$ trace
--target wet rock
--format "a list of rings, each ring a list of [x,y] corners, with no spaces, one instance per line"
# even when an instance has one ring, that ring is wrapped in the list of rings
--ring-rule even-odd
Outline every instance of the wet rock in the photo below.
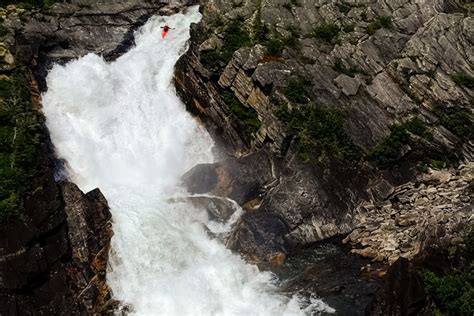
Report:
[[[425,307],[427,299],[424,289],[424,285],[423,281],[417,272],[412,267],[408,260],[404,258],[399,258],[390,268],[387,272],[385,282],[382,289],[371,304],[368,313],[372,315],[420,315]]]
[[[192,196],[185,199],[192,203],[196,207],[205,209],[208,213],[210,219],[216,221],[223,222],[227,222],[236,211],[236,205],[231,201],[227,199],[215,197],[201,196]]]
[[[202,194],[206,193],[212,195],[231,198],[239,204],[243,204],[257,197],[264,192],[265,187],[272,184],[276,179],[272,169],[274,163],[268,154],[264,152],[261,152],[238,158],[230,158],[218,163],[199,165],[187,172],[183,177],[183,181],[190,193],[195,194]]]
[[[226,244],[229,248],[242,254],[248,261],[256,263],[277,263],[283,259],[282,254],[288,253],[290,246],[284,237],[288,232],[288,228],[284,220],[278,215],[272,212],[252,211],[244,214],[238,222],[228,238]]]

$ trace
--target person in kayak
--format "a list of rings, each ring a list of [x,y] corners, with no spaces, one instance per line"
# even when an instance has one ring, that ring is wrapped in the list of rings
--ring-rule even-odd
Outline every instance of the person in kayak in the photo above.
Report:
[[[164,39],[167,35],[170,29],[173,29],[171,28],[166,24],[160,28],[163,29],[162,34],[162,38]]]

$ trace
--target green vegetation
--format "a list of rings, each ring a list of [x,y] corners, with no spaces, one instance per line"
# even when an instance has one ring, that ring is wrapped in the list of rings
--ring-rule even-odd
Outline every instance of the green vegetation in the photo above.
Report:
[[[426,291],[433,300],[440,314],[445,315],[474,315],[474,262],[473,258],[474,254],[474,228],[471,228],[464,238],[464,242],[465,246],[456,250],[459,263],[456,264],[456,268],[449,273],[443,275],[439,275],[430,271],[424,271],[423,276]]]
[[[256,43],[262,43],[266,41],[266,36],[268,33],[268,29],[264,23],[262,23],[261,16],[261,11],[262,10],[258,9],[252,24],[253,33],[252,36],[252,40]]]
[[[367,26],[367,33],[370,35],[374,34],[378,29],[385,28],[389,28],[392,24],[392,22],[391,17],[387,16],[382,16],[377,18],[373,21]]]
[[[386,139],[372,149],[368,156],[369,160],[373,161],[378,165],[382,167],[390,167],[400,159],[401,150],[405,145],[412,144],[414,142],[411,138],[409,132],[423,138],[429,139],[433,136],[427,129],[423,121],[418,118],[414,118],[401,124],[396,124],[390,127],[391,133]]]
[[[429,161],[432,168],[436,169],[440,169],[447,168],[449,165],[449,161],[439,160],[433,159]]]
[[[226,65],[231,59],[235,51],[244,46],[248,46],[252,43],[251,39],[242,22],[237,19],[232,21],[228,24],[224,30],[223,35],[223,44],[221,49],[216,51],[212,51],[201,54],[201,63],[207,68],[213,71],[217,71]]]
[[[472,114],[468,109],[462,107],[456,106],[449,107],[441,104],[434,105],[433,111],[439,118],[442,125],[459,137],[463,140],[468,141],[474,139],[474,122]]]
[[[451,76],[451,77],[456,84],[466,87],[470,89],[474,89],[474,78],[466,74],[462,73],[458,73],[456,74]]]
[[[445,276],[438,276],[432,272],[425,272],[423,275],[427,291],[434,299],[438,306],[441,306],[440,310],[452,315],[474,315],[474,263],[471,263],[470,267],[464,271],[456,271]]]
[[[244,133],[249,140],[252,133],[256,132],[261,126],[261,123],[255,110],[249,107],[244,106],[235,96],[232,92],[228,91],[223,91],[222,96],[224,101],[228,106],[230,111],[238,120],[239,126],[243,129]]]
[[[305,89],[305,86],[307,86],[311,83],[302,78],[298,78],[297,80],[293,79],[289,81],[288,86],[283,89],[283,92],[289,101],[297,103],[308,103],[310,100]]]
[[[269,31],[265,24],[262,23],[261,18],[261,12],[262,11],[258,10],[252,24],[253,31],[252,34],[252,40],[254,44],[259,43],[265,46],[267,50],[267,54],[271,56],[281,56],[285,47],[296,47],[298,44],[298,34],[294,28],[290,28],[287,30],[291,33],[289,37],[284,37],[274,34],[271,38],[267,38]]]
[[[336,109],[320,106],[308,105],[301,108],[289,111],[285,106],[280,107],[277,112],[277,116],[286,123],[295,134],[298,140],[298,145],[297,149],[301,158],[306,161],[311,159],[311,155],[318,149],[321,151],[321,155],[326,156],[332,155],[341,159],[348,159],[352,160],[358,158],[358,151],[345,132],[343,127],[344,123],[344,113]]]
[[[293,7],[291,3],[285,3],[281,6],[284,8],[288,10],[289,11],[291,11]]]
[[[281,56],[285,47],[293,47],[297,46],[298,42],[296,36],[290,35],[292,36],[285,37],[285,38],[277,36],[265,41],[263,44],[265,45],[267,50],[267,54],[271,55],[272,56]]]
[[[336,38],[340,31],[340,28],[336,25],[332,23],[325,23],[318,27],[316,27],[310,35],[312,37],[320,39],[329,43],[333,41]]]
[[[22,197],[27,189],[28,179],[36,174],[39,167],[40,159],[39,147],[41,143],[42,137],[41,128],[42,116],[32,109],[31,102],[31,97],[27,78],[22,70],[18,70],[10,77],[4,76],[0,78],[0,192],[0,222],[9,221],[21,215],[22,203]]]
[[[290,0],[290,2],[288,3],[284,3],[282,6],[288,10],[291,11],[293,7],[298,6],[300,6],[299,2],[297,1],[299,0]]]
[[[336,3],[336,5],[338,8],[340,12],[345,14],[349,13],[352,8],[352,6],[346,3],[342,2],[343,3]]]
[[[343,29],[344,32],[349,33],[354,31],[355,27],[356,26],[352,23],[350,24],[344,24]]]

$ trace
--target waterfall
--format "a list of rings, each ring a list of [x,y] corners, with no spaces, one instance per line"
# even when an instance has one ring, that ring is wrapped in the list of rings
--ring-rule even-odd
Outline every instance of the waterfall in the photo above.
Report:
[[[115,61],[107,64],[100,56],[90,54],[61,66],[56,64],[47,75],[48,91],[42,96],[46,122],[58,157],[65,160],[68,177],[86,192],[98,186],[108,200],[113,216],[114,233],[107,277],[115,298],[131,306],[131,315],[302,315],[308,313],[299,306],[299,300],[279,294],[273,274],[259,271],[255,266],[247,264],[237,255],[226,249],[222,243],[209,237],[205,226],[211,227],[206,211],[193,206],[184,199],[187,194],[180,184],[180,176],[196,164],[213,162],[213,142],[206,130],[187,113],[172,84],[173,69],[178,57],[186,51],[190,24],[199,21],[201,17],[197,7],[191,7],[186,12],[167,17],[154,16],[135,34],[136,46]],[[163,41],[160,27],[166,23],[173,28]],[[313,311],[327,307],[318,300],[313,306]]]

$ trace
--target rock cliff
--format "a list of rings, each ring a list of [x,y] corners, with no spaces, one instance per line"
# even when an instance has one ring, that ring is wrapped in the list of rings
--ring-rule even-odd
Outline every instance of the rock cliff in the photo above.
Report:
[[[347,2],[338,4],[331,1],[207,1],[203,6],[204,20],[193,28],[194,39],[188,53],[179,61],[176,72],[177,88],[190,109],[204,119],[215,135],[232,145],[228,152],[246,157],[237,161],[250,161],[255,152],[266,152],[273,165],[261,171],[262,181],[251,191],[259,191],[263,197],[259,212],[281,216],[286,228],[280,234],[294,243],[303,245],[336,235],[350,232],[357,224],[355,218],[366,211],[361,205],[366,201],[373,203],[384,200],[393,186],[411,180],[421,167],[438,162],[449,164],[472,160],[472,63],[473,55],[471,35],[474,23],[466,7],[454,1],[438,1],[418,5],[411,1],[402,1],[390,5],[382,1]],[[257,157],[251,168],[263,161]],[[232,179],[247,177],[243,174]]]
[[[472,109],[474,92],[473,7],[469,2],[452,0],[420,1],[405,0],[390,2],[379,0],[356,1],[260,0],[208,1],[202,3],[203,20],[193,27],[190,49],[177,64],[175,80],[177,89],[188,108],[205,122],[209,130],[225,147],[223,160],[213,165],[197,166],[183,178],[190,191],[196,190],[200,179],[206,178],[206,187],[199,187],[199,193],[210,193],[236,199],[246,211],[227,240],[228,245],[251,261],[263,265],[281,265],[301,248],[334,237],[346,236],[355,253],[382,262],[386,268],[376,268],[383,276],[387,266],[401,257],[412,259],[422,255],[427,244],[434,243],[443,249],[454,243],[463,244],[462,235],[471,226],[474,213],[471,199],[474,126]],[[449,179],[435,179],[440,173]],[[397,267],[387,273],[397,273]]]

